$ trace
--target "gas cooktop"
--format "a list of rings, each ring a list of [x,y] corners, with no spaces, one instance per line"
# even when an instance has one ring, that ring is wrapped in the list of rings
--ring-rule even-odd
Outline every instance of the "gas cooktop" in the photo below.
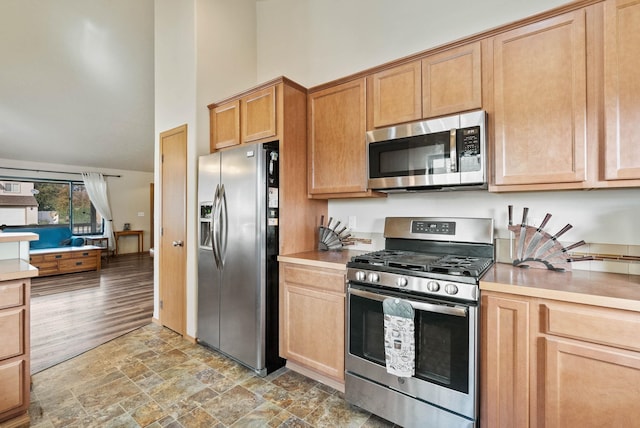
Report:
[[[481,257],[463,256],[450,254],[442,255],[423,253],[413,251],[393,250],[381,250],[353,257],[348,266],[355,267],[366,268],[367,265],[393,268],[402,270],[406,270],[408,275],[412,272],[431,272],[459,276],[478,277],[484,273],[493,263],[493,259]]]

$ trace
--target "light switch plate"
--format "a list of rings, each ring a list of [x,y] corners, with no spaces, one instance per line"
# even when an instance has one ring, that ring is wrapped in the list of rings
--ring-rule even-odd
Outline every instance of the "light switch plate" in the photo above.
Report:
[[[144,212],[139,212],[137,213],[138,217],[144,217]]]

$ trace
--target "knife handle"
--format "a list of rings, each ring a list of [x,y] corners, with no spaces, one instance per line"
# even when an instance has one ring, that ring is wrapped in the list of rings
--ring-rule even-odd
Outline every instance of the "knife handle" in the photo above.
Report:
[[[320,224],[321,227],[324,226],[324,215],[321,215]]]
[[[524,207],[523,210],[523,215],[522,219],[521,226],[525,226],[527,221],[528,216],[528,212],[529,208],[528,207]]]
[[[563,234],[569,230],[573,227],[571,224],[568,224],[565,226],[553,236],[552,237],[551,239],[555,240]]]
[[[550,219],[551,218],[551,214],[547,213],[545,216],[545,217],[542,222],[538,228],[538,231],[542,231],[543,229],[546,225]]]
[[[508,205],[508,225],[511,226],[513,225],[513,205]]]

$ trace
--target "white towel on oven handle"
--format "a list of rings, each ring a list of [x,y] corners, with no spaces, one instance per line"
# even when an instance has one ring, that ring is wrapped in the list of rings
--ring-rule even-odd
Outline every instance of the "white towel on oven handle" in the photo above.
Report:
[[[401,299],[395,298],[388,298],[383,301],[384,325],[385,359],[387,372],[400,377],[412,377],[415,373],[415,337],[414,310],[410,303]]]

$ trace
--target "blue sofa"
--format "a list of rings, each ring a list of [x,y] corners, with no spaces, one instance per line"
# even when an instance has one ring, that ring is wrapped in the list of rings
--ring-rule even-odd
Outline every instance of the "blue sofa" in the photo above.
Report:
[[[84,246],[85,242],[84,238],[72,235],[70,228],[67,226],[55,226],[37,227],[19,226],[10,226],[5,229],[8,232],[29,232],[39,234],[39,240],[30,241],[30,250],[55,248],[64,247],[77,247]]]

